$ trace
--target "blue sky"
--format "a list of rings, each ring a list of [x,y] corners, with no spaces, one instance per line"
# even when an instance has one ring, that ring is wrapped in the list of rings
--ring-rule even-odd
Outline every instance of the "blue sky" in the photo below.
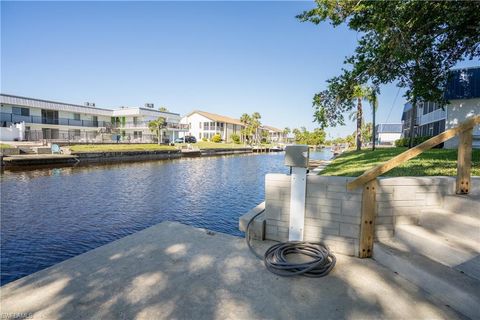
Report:
[[[313,94],[325,88],[325,80],[339,73],[344,58],[353,52],[357,39],[357,34],[342,27],[335,29],[328,24],[317,26],[296,20],[295,15],[314,6],[313,2],[1,2],[1,92],[81,104],[90,100],[101,107],[140,106],[148,101],[182,114],[197,109],[238,117],[243,113],[261,112],[263,123],[282,128],[286,126],[314,128],[311,103]],[[382,88],[377,122],[398,122],[405,99],[394,84]],[[333,137],[349,134],[355,129],[352,121],[345,127],[330,128],[326,131]],[[366,106],[366,120],[371,119],[370,107]],[[474,65],[470,62],[461,65]]]

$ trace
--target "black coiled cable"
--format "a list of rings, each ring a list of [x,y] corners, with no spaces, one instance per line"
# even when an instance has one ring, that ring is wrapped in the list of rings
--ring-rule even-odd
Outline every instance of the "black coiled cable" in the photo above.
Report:
[[[250,243],[250,239],[249,228],[256,217],[263,213],[262,211],[252,217],[248,223],[246,229],[246,238],[247,244],[251,251],[258,257],[263,260],[267,270],[277,275],[286,277],[300,275],[308,277],[322,277],[327,275],[333,268],[336,262],[336,258],[325,244],[318,242],[303,242],[299,241],[279,243],[274,245],[267,250],[262,258],[252,247]],[[297,263],[290,262],[286,259],[288,255],[293,255],[307,257],[308,261]]]
[[[308,277],[322,277],[327,275],[332,270],[336,263],[336,259],[327,246],[322,243],[314,243],[297,241],[291,242],[279,243],[272,246],[265,252],[264,259],[265,266],[272,273],[282,276],[289,276],[302,275]],[[308,257],[308,261],[304,262],[294,263],[287,260],[288,255],[304,256]]]

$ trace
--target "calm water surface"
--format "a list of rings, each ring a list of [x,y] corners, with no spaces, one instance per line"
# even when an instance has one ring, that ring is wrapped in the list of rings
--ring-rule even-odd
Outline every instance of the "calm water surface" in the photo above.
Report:
[[[283,164],[284,153],[201,158],[121,164],[34,170],[19,172],[6,172],[1,175],[1,285],[50,266],[64,260],[166,220],[176,221],[194,226],[234,235],[243,235],[238,229],[238,218],[264,199],[264,178],[266,173],[287,173],[288,169]],[[331,157],[330,150],[311,154],[311,158],[326,159]]]

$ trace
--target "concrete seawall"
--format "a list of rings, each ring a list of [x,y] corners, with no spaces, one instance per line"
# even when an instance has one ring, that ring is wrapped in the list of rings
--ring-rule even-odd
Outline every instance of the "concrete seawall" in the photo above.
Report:
[[[180,150],[158,150],[154,151],[130,151],[108,152],[76,152],[71,154],[77,158],[81,163],[116,162],[138,161],[151,160],[160,160],[181,158],[182,154]]]
[[[1,165],[7,168],[12,167],[17,167],[50,165],[71,164],[80,163],[84,164],[95,163],[104,163],[127,162],[144,161],[161,160],[178,159],[184,157],[194,157],[215,156],[241,154],[252,153],[252,148],[224,149],[217,149],[183,150],[163,150],[141,151],[122,151],[100,152],[74,152],[70,155],[62,155],[55,154],[6,156],[1,159]]]

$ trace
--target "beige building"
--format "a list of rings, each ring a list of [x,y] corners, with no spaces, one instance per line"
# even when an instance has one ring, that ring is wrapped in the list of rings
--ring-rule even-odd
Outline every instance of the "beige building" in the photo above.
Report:
[[[242,137],[241,131],[245,126],[240,121],[239,119],[198,110],[195,110],[183,117],[180,123],[188,126],[188,132],[185,132],[184,135],[193,136],[200,140],[204,138],[209,140],[216,134],[220,134],[220,135],[224,141],[231,142],[231,134],[237,134],[241,139]]]
[[[262,131],[267,132],[268,136],[268,140],[273,143],[284,142],[286,142],[287,137],[283,130],[270,126],[264,125],[261,128]]]

